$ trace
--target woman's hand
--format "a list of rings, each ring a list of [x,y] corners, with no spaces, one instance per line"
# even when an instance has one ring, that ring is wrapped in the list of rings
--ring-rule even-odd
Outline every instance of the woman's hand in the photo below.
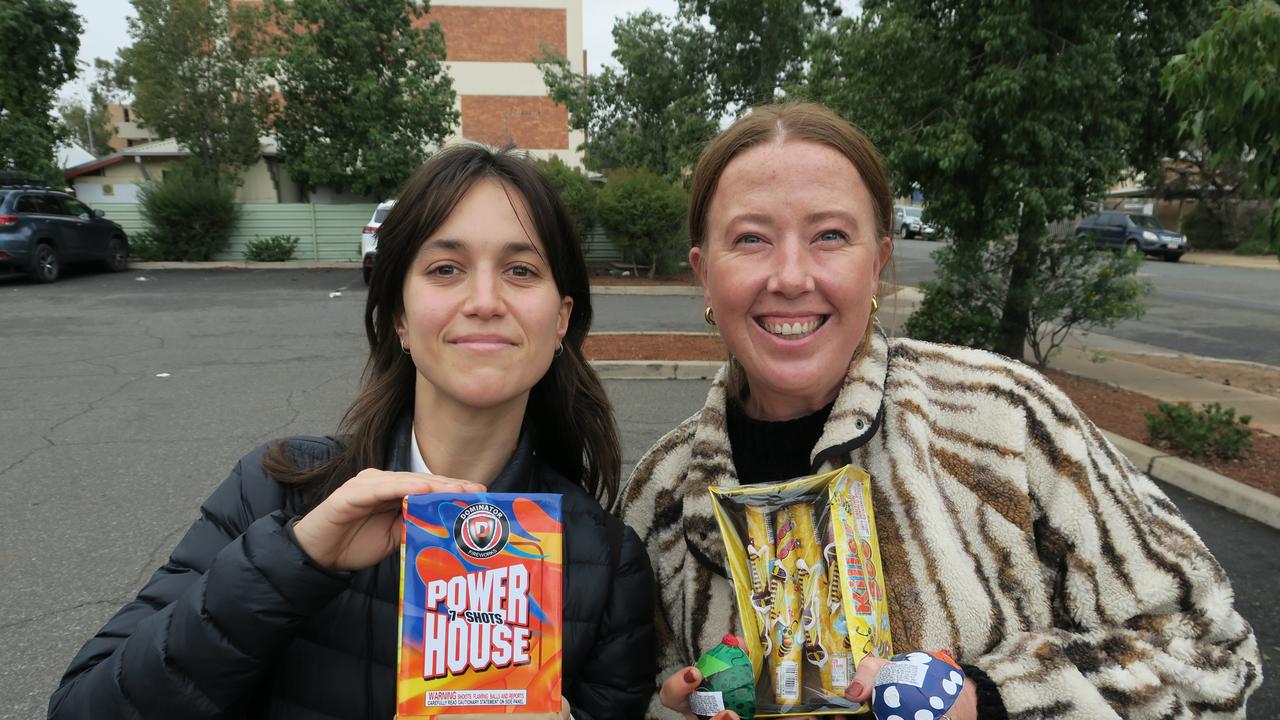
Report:
[[[890,661],[877,657],[868,655],[859,661],[853,680],[845,693],[845,698],[858,703],[870,703],[876,675]],[[977,720],[977,701],[976,688],[973,682],[966,678],[959,696],[947,714],[953,720]]]
[[[681,713],[689,720],[696,720],[696,716],[692,713],[690,705],[690,696],[698,687],[703,679],[696,667],[689,666],[668,677],[663,683],[660,689],[659,696],[660,702],[666,707]],[[732,710],[725,710],[713,716],[712,720],[739,720],[738,716]]]
[[[401,515],[403,498],[410,494],[456,492],[483,492],[486,487],[478,483],[421,473],[391,472],[367,468],[346,482],[327,498],[295,523],[293,530],[298,543],[313,561],[326,568],[343,571],[356,571],[372,566],[387,557],[401,542],[403,521]]]

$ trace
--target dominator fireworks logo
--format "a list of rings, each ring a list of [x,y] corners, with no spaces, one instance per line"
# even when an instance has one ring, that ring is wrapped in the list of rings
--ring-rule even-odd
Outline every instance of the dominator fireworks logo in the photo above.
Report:
[[[458,516],[454,525],[454,534],[461,552],[474,559],[485,559],[500,553],[507,545],[510,534],[510,523],[505,513],[497,506],[487,503],[476,503],[465,508]]]

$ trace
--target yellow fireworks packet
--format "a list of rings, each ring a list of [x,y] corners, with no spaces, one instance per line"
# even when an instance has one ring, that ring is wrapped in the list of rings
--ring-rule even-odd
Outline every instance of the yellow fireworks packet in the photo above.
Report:
[[[887,658],[892,655],[888,607],[868,475],[861,469],[848,466],[828,473],[776,483],[710,489],[748,650],[756,677],[757,717],[842,714],[868,710],[843,698],[858,661],[869,654]]]

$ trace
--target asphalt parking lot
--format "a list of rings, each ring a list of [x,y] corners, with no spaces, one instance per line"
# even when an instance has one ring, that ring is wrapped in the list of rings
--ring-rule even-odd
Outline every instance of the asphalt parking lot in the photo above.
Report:
[[[0,326],[0,508],[6,510],[0,528],[0,633],[0,719],[43,717],[48,696],[72,655],[165,559],[203,500],[239,457],[259,443],[281,436],[332,432],[358,384],[365,351],[362,316],[365,293],[357,269],[324,271],[167,271],[117,274],[73,274],[53,286],[36,286],[19,277],[0,277],[4,312]],[[1271,668],[1280,652],[1280,612],[1274,600],[1280,561],[1275,552],[1280,535],[1196,499],[1171,493],[1233,576],[1242,610],[1254,624]],[[628,468],[657,437],[701,405],[707,382],[637,382],[607,383],[619,417]],[[1280,717],[1280,701],[1271,680],[1250,705],[1252,717]]]

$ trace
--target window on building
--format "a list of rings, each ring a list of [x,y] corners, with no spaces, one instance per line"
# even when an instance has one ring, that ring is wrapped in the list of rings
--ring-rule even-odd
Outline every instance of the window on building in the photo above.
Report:
[[[123,116],[123,122],[130,122],[130,110],[127,106],[122,108]]]

